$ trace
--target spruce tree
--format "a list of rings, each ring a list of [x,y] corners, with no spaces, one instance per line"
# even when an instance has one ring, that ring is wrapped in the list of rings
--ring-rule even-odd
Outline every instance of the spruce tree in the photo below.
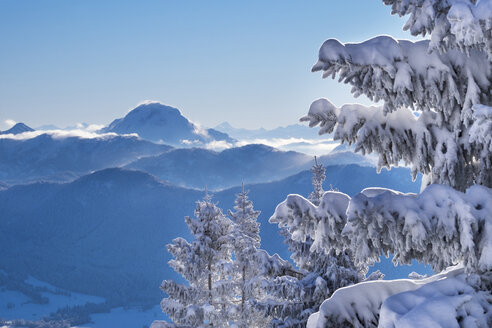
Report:
[[[313,239],[308,235],[302,240],[297,239],[287,227],[282,227],[281,232],[291,252],[291,257],[299,269],[301,274],[293,277],[283,277],[275,279],[269,286],[270,293],[276,297],[277,301],[270,309],[275,318],[271,323],[271,327],[305,327],[310,315],[318,310],[321,302],[327,298],[338,288],[357,283],[361,277],[350,257],[350,253],[346,251],[337,254],[332,251],[325,253],[324,249],[317,250],[313,248]],[[311,169],[313,189],[309,196],[309,202],[314,206],[319,206],[324,193],[323,184],[326,177],[323,165],[315,158],[315,162]],[[301,213],[295,213],[297,219],[302,220]]]
[[[368,106],[349,104],[337,107],[325,98],[313,102],[307,115],[301,119],[313,126],[320,125],[320,134],[333,133],[334,139],[356,145],[354,151],[378,154],[378,170],[406,164],[414,175],[423,174],[421,193],[405,194],[381,188],[368,188],[353,197],[337,192],[326,192],[318,207],[299,195],[290,195],[278,206],[271,220],[291,232],[294,239],[303,242],[310,237],[313,241],[312,249],[340,253],[350,249],[354,263],[364,272],[383,255],[393,255],[394,264],[411,264],[413,259],[428,264],[440,274],[417,283],[406,281],[381,281],[365,282],[340,290],[322,304],[320,312],[312,315],[308,327],[411,327],[411,318],[418,318],[419,325],[429,327],[492,327],[492,168],[492,24],[492,2],[488,0],[382,0],[392,8],[392,14],[409,17],[404,28],[416,36],[430,36],[420,41],[397,40],[389,36],[378,36],[360,43],[342,43],[335,39],[325,40],[319,51],[318,61],[312,69],[350,85],[355,96],[364,95],[376,102],[381,101],[383,106]],[[433,311],[438,305],[439,315]]]
[[[232,230],[232,223],[211,200],[208,192],[202,201],[198,201],[195,211],[195,219],[186,216],[185,220],[194,239],[190,243],[182,238],[177,238],[166,247],[174,257],[168,264],[188,281],[187,285],[177,283],[171,280],[164,280],[160,288],[169,296],[161,301],[162,310],[172,319],[173,324],[155,322],[153,327],[216,327],[228,327],[230,319],[230,312],[234,299],[234,292],[233,283],[230,278],[232,270],[232,260],[231,255],[233,247],[230,234]]]
[[[235,273],[234,277],[236,284],[237,296],[239,303],[235,322],[237,326],[241,328],[256,327],[263,327],[267,320],[262,313],[256,309],[250,301],[262,299],[263,295],[260,284],[263,278],[261,274],[262,270],[261,263],[257,255],[259,251],[260,241],[259,229],[261,225],[256,221],[261,212],[254,210],[252,201],[248,199],[248,195],[249,191],[245,191],[243,183],[241,192],[236,195],[234,211],[229,211],[229,215],[234,224],[232,235],[234,242],[234,269]]]
[[[312,166],[311,171],[313,175],[312,182],[314,189],[311,193],[308,198],[313,204],[318,205],[324,193],[323,187],[323,183],[326,178],[325,171],[326,171],[322,164],[318,162],[315,155],[315,164]]]

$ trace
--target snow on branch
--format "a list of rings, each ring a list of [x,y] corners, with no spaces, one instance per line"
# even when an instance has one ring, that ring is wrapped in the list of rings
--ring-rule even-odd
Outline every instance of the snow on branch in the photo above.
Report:
[[[483,0],[479,1],[473,0],[383,0],[384,4],[392,6],[392,13],[401,16],[410,15],[404,27],[404,30],[409,30],[413,36],[421,35],[432,34],[430,48],[430,50],[438,50],[444,52],[451,48],[457,48],[468,53],[472,49],[478,49],[487,51],[490,55],[490,47],[492,20],[492,1],[488,0]]]
[[[417,116],[407,108],[400,108],[386,115],[381,107],[371,107],[355,104],[350,104],[337,108],[326,99],[319,99],[312,103],[308,113],[301,121],[308,121],[311,127],[320,124],[320,134],[335,132],[333,138],[350,144],[355,143],[355,151],[359,151],[365,154],[374,152],[378,154],[378,171],[383,167],[399,166],[402,162],[410,167],[414,179],[419,172],[430,177],[430,183],[436,183],[448,185],[462,191],[474,184],[480,184],[485,186],[492,187],[491,175],[492,165],[491,150],[492,120],[489,107],[478,105],[473,106],[473,123],[469,128],[458,134],[449,129],[441,127],[438,116],[435,112],[425,112]]]
[[[325,192],[318,207],[307,199],[299,195],[292,194],[288,195],[287,199],[278,205],[273,216],[269,220],[270,223],[277,223],[280,229],[285,228],[290,232],[292,240],[304,242],[309,235],[314,241],[311,247],[311,251],[320,251],[334,249],[339,253],[343,252],[349,240],[344,240],[341,235],[343,229],[347,221],[346,212],[350,200],[349,196],[343,193],[342,192]],[[325,247],[329,244],[329,248]]]
[[[362,269],[379,261],[380,254],[394,254],[394,263],[410,264],[413,259],[429,264],[437,272],[455,264],[463,263],[467,272],[485,272],[492,269],[492,189],[481,186],[472,186],[464,193],[444,185],[431,185],[420,194],[403,194],[388,189],[368,188],[350,199],[347,195],[336,192],[326,192],[318,207],[299,195],[289,195],[285,201],[278,205],[274,214],[270,219],[270,223],[277,223],[280,228],[288,228],[293,237],[302,240],[308,236],[314,239],[312,250],[323,250],[327,253],[333,250],[340,252],[350,248],[355,262]]]
[[[417,324],[422,327],[489,327],[491,306],[490,294],[472,288],[474,277],[470,277],[463,273],[463,268],[455,267],[447,271],[429,278],[418,280],[409,280],[405,279],[386,281],[381,280],[365,282],[339,289],[321,305],[319,312],[312,315],[308,322],[307,328],[342,327],[390,328],[399,327],[413,327]]]
[[[481,185],[492,186],[492,111],[492,107],[481,105],[476,105],[473,107],[475,120],[469,131],[471,148],[470,149],[476,161],[480,163],[480,169],[476,178],[476,183]]]
[[[485,53],[477,51],[471,51],[469,56],[456,50],[441,54],[434,52],[428,54],[429,40],[414,42],[406,40],[396,40],[388,36],[379,36],[361,43],[349,43],[343,44],[333,38],[324,42],[319,51],[319,61],[313,66],[312,71],[323,71],[323,77],[338,76],[339,80],[352,85],[352,91],[356,97],[363,94],[373,101],[385,100],[384,111],[391,112],[402,106],[424,111],[434,110],[442,115],[441,123],[446,122],[454,127],[459,127],[463,119],[471,119],[471,105],[481,102],[486,104],[492,102],[489,91],[490,83],[490,64]]]

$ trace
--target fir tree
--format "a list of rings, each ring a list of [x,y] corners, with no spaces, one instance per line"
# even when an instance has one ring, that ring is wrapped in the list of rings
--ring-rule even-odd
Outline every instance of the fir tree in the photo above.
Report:
[[[322,164],[317,162],[317,159],[315,155],[315,164],[312,166],[311,171],[313,173],[312,182],[314,189],[312,193],[310,194],[308,199],[315,205],[319,205],[321,198],[324,194],[323,185],[324,180],[326,179],[325,172],[326,171]]]
[[[229,211],[229,215],[233,221],[234,225],[232,236],[234,241],[234,262],[235,278],[239,302],[235,323],[241,328],[256,327],[264,327],[268,319],[253,306],[250,300],[260,300],[263,296],[260,284],[263,277],[261,275],[262,270],[261,263],[257,255],[259,251],[260,241],[259,230],[260,224],[256,221],[261,212],[254,210],[252,201],[248,199],[248,195],[249,191],[245,191],[243,183],[241,192],[236,195],[234,211]]]
[[[271,323],[271,327],[305,327],[308,319],[311,314],[317,311],[322,301],[327,298],[338,288],[357,283],[361,278],[347,251],[336,254],[332,251],[327,254],[323,249],[317,250],[313,249],[313,239],[307,235],[304,240],[297,239],[287,227],[282,227],[281,232],[292,253],[291,257],[299,269],[301,274],[294,277],[281,277],[274,280],[268,288],[271,294],[275,296],[277,300],[276,304],[270,308],[272,314],[275,318]],[[313,190],[309,196],[309,201],[315,206],[319,206],[324,193],[323,184],[325,177],[325,167],[315,158],[315,163],[311,169],[313,176],[312,180]],[[296,213],[298,219],[302,219],[301,213]]]
[[[415,178],[419,172],[424,176],[420,195],[404,194],[379,188],[368,188],[353,197],[337,192],[325,192],[318,207],[299,195],[290,195],[278,206],[270,221],[291,232],[294,240],[304,242],[308,237],[313,239],[312,250],[322,250],[339,254],[349,249],[356,264],[363,272],[383,254],[393,254],[394,263],[410,264],[414,259],[428,264],[437,272],[455,265],[460,266],[414,284],[406,281],[360,283],[339,291],[323,304],[320,312],[311,316],[309,327],[410,327],[409,317],[417,316],[421,325],[431,327],[492,327],[492,188],[492,65],[491,0],[382,0],[386,4],[391,5],[393,14],[410,17],[404,27],[414,35],[431,35],[429,39],[418,41],[396,40],[388,36],[379,36],[363,42],[342,44],[336,38],[325,41],[319,50],[319,59],[312,69],[351,85],[355,96],[364,95],[375,101],[383,101],[383,107],[351,104],[338,108],[326,99],[315,100],[303,119],[313,126],[320,125],[320,134],[333,132],[334,139],[355,144],[355,150],[364,153],[375,153],[379,156],[378,169],[407,164]],[[429,309],[436,308],[436,296],[442,297],[438,316]]]
[[[231,306],[234,299],[234,288],[230,277],[232,270],[232,263],[231,254],[233,246],[230,234],[232,230],[232,223],[212,201],[208,193],[202,201],[198,201],[195,211],[195,219],[186,216],[185,220],[193,237],[193,241],[189,242],[182,238],[177,238],[167,246],[168,250],[175,258],[169,262],[171,267],[188,281],[188,285],[179,284],[171,280],[164,280],[160,288],[169,295],[163,299],[161,303],[162,310],[173,320],[173,324],[155,323],[154,327],[162,326],[177,327],[224,327],[228,326]]]

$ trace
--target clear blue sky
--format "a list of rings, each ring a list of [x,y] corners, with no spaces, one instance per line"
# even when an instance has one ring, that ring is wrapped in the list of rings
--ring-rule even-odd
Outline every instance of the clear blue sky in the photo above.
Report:
[[[327,97],[339,105],[345,102],[354,102],[347,87],[310,72],[320,46],[325,39],[335,37],[343,41],[361,41],[379,34],[390,34],[398,38],[410,38],[409,34],[401,30],[404,20],[390,15],[390,9],[377,0],[295,0],[250,0],[244,1],[188,0],[136,0],[132,1],[116,0],[0,0],[0,130],[5,119],[25,122],[33,127],[50,123],[63,126],[81,122],[104,124],[124,115],[131,107],[146,99],[157,100],[179,108],[187,117],[206,126],[213,126],[226,120],[234,126],[252,128],[263,126],[268,128],[295,123],[307,110],[313,99]]]

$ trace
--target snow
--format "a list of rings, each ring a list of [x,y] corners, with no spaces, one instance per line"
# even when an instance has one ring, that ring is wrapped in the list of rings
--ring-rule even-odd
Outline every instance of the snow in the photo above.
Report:
[[[473,286],[473,281],[464,272],[463,268],[458,266],[431,277],[418,280],[414,280],[368,281],[339,289],[321,305],[319,313],[312,314],[308,322],[307,328],[319,328],[336,325],[350,324],[354,327],[409,328],[418,326],[428,328],[437,327],[488,327],[484,314],[492,309],[490,296],[482,292],[477,292]]]
[[[167,320],[166,316],[162,313],[161,306],[157,305],[150,309],[143,311],[136,308],[130,308],[126,309],[121,307],[112,309],[110,313],[104,313],[92,314],[91,317],[92,323],[81,325],[73,328],[107,328],[111,327],[126,328],[138,328],[146,326],[150,327],[150,326],[154,320]]]
[[[274,214],[270,219],[270,223],[278,223],[280,228],[287,228],[294,238],[302,242],[309,237],[314,239],[310,250],[341,251],[348,249],[354,252],[355,263],[363,268],[378,261],[381,254],[394,254],[393,262],[410,265],[413,258],[432,266],[435,272],[458,263],[464,263],[467,272],[485,272],[492,269],[492,189],[476,185],[471,187],[464,193],[443,185],[431,185],[420,194],[404,194],[381,188],[368,188],[351,198],[347,195],[336,192],[325,192],[318,207],[300,195],[289,195],[285,201],[278,205]]]
[[[466,132],[460,135],[452,131],[452,125],[443,129],[442,116],[432,111],[425,111],[419,115],[407,107],[398,108],[391,112],[385,112],[384,107],[366,106],[355,104],[347,104],[337,109],[329,100],[322,98],[313,102],[307,115],[301,118],[301,121],[308,121],[310,126],[320,125],[320,133],[333,133],[333,139],[341,142],[355,145],[355,152],[360,152],[364,155],[374,153],[378,155],[378,171],[383,167],[389,168],[404,165],[410,166],[414,178],[419,172],[426,175],[426,184],[437,183],[449,185],[462,191],[476,182],[492,188],[492,182],[486,172],[492,169],[492,162],[489,155],[492,148],[492,123],[490,118],[491,112],[490,107],[476,104],[471,108],[469,127],[459,127]],[[472,158],[469,153],[473,154]]]
[[[42,296],[48,298],[48,304],[34,304],[29,297],[18,291],[0,289],[0,318],[7,319],[39,320],[45,316],[47,316],[51,313],[55,312],[60,308],[68,306],[83,305],[87,303],[102,303],[106,300],[100,297],[76,293],[71,292],[57,288],[50,284],[38,280],[32,277],[30,277],[24,281],[31,286],[47,288],[47,292],[41,292]]]

